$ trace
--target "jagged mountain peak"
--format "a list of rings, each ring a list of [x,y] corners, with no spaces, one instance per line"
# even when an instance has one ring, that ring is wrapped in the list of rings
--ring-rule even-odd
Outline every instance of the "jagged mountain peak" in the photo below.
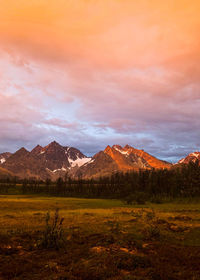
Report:
[[[117,149],[123,150],[122,146],[116,144],[112,146],[112,148]]]
[[[60,144],[54,140],[55,141],[53,141],[48,145],[59,145],[60,147]]]
[[[195,152],[189,154],[189,156],[199,157],[200,153],[199,151],[195,151]]]
[[[113,149],[116,151],[120,152],[119,153],[128,155],[128,153],[127,149],[126,149],[119,145],[113,145],[112,148]]]
[[[42,149],[41,153],[48,154],[62,154],[60,153],[64,154],[65,152],[65,148],[55,141],[53,141]]]
[[[33,149],[42,149],[43,147],[41,145],[37,144],[37,146]]]
[[[104,152],[112,150],[111,146],[109,144],[104,150]]]
[[[45,147],[45,148],[54,147],[62,147],[63,148],[63,146],[61,146],[58,142],[54,141],[53,141],[46,146]]]
[[[194,151],[196,152],[193,152],[189,154],[184,158],[183,158],[180,160],[179,160],[177,164],[188,164],[190,162],[196,162],[198,159],[200,163],[200,152],[198,151]]]
[[[124,146],[124,148],[125,150],[130,149],[135,149],[133,147],[127,144]]]
[[[123,147],[119,145],[116,144],[112,146],[112,149],[109,145],[104,151],[104,153],[108,154],[118,165],[120,169],[128,169],[128,170],[132,168],[168,168],[172,165],[168,163],[158,159],[149,154],[143,150],[136,149],[131,146],[127,144]]]
[[[123,150],[134,149],[133,147],[128,144],[124,145],[124,147],[123,147],[120,145],[116,144],[112,146],[112,148],[119,149],[119,150]]]
[[[108,146],[107,146],[105,150],[107,151],[111,150],[113,151],[115,150],[122,153],[124,152],[124,153],[128,151],[129,150],[135,150],[133,147],[127,144],[123,147],[122,146],[118,144],[114,144],[112,147]]]
[[[150,167],[146,161],[139,156],[135,154],[131,154],[131,152],[130,151],[123,148],[122,146],[118,145],[113,145],[112,148],[108,148],[108,146],[104,152],[105,153],[110,156],[117,166],[118,170],[137,170],[141,168],[150,168]]]
[[[18,153],[23,154],[27,154],[30,152],[28,150],[23,147],[21,148],[14,153],[16,154],[20,154]]]
[[[37,146],[32,149],[31,153],[36,155],[40,153],[43,149],[43,147],[38,144]]]

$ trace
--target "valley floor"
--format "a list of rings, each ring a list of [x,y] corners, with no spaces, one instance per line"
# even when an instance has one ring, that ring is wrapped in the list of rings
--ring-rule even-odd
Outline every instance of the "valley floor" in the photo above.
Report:
[[[147,279],[158,280],[190,280],[200,280],[200,203],[173,203],[134,205],[128,206],[117,200],[87,199],[30,196],[20,195],[1,195],[0,200],[0,279],[30,279],[91,280],[111,279],[122,280],[143,280]],[[55,215],[57,207],[59,212]]]

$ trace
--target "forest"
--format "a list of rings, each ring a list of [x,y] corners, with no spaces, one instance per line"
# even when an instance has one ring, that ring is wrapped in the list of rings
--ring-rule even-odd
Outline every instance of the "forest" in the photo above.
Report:
[[[170,169],[156,169],[125,172],[127,173],[119,172],[114,173],[110,176],[106,177],[101,177],[97,179],[83,179],[80,175],[78,179],[70,178],[66,172],[65,178],[59,178],[54,182],[49,179],[45,181],[37,180],[33,178],[29,179],[9,178],[4,178],[0,179],[0,194],[41,194],[57,196],[95,198],[111,198],[122,199],[130,204],[135,201],[141,204],[147,200],[154,202],[158,202],[164,198],[191,197],[196,197],[200,196],[200,166],[198,161],[194,162],[190,162],[188,165],[176,166]]]

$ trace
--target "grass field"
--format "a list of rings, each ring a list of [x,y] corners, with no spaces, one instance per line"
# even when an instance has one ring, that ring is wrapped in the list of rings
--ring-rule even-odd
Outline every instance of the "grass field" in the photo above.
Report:
[[[30,279],[91,280],[110,279],[143,280],[147,279],[158,280],[177,279],[200,280],[200,203],[189,203],[177,201],[172,203],[136,205],[128,206],[118,200],[86,199],[11,195],[7,196],[3,195],[0,198],[0,279]],[[51,239],[48,246],[43,241],[49,238],[46,221],[48,211],[51,217],[48,227],[52,227],[56,208],[59,208],[58,224],[56,225],[55,232],[59,231],[56,242],[57,246],[53,245],[55,240]],[[60,226],[60,218],[64,219]]]

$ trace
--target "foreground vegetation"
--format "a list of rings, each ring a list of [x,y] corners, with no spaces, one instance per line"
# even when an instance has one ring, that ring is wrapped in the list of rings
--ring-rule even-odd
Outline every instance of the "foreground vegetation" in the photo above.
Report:
[[[64,279],[75,280],[126,279],[143,280],[147,279],[160,280],[191,279],[195,280],[200,279],[200,204],[192,202],[188,203],[185,199],[161,204],[149,203],[142,205],[134,204],[128,205],[119,200],[89,199],[24,195],[1,195],[0,200],[0,279]]]

